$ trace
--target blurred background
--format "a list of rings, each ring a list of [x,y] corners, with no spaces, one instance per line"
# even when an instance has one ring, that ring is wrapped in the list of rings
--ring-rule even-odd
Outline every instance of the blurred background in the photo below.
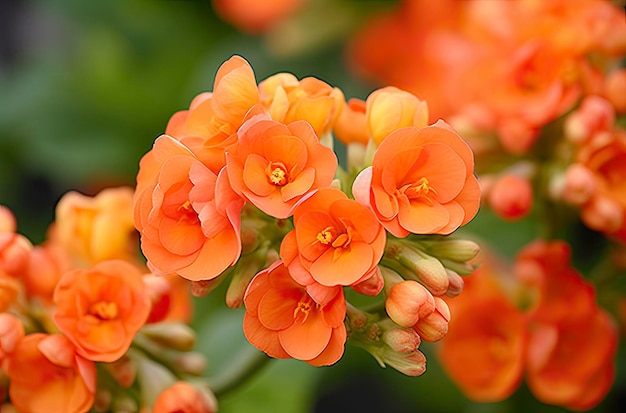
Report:
[[[0,0],[0,203],[8,206],[16,215],[19,231],[36,243],[44,240],[46,228],[53,221],[55,204],[63,193],[74,189],[89,195],[109,186],[133,185],[140,157],[149,150],[173,113],[187,108],[192,98],[202,91],[211,91],[217,67],[235,53],[245,57],[254,69],[258,81],[278,72],[290,72],[300,78],[312,75],[342,89],[347,97],[365,98],[377,85],[358,78],[351,70],[344,51],[351,36],[369,16],[394,7],[398,1],[318,0],[279,3],[294,3],[289,20],[269,29],[253,19],[238,21],[229,18],[223,1],[197,0],[120,0],[98,1],[66,0]],[[417,378],[406,377],[392,369],[381,369],[370,355],[360,349],[348,347],[344,358],[334,367],[316,368],[295,360],[274,360],[245,384],[220,398],[220,412],[263,412],[288,413],[357,411],[398,413],[421,412],[562,412],[566,410],[538,403],[524,386],[506,401],[490,404],[473,403],[467,400],[439,368],[432,349],[427,343],[422,347],[429,361],[427,373]],[[233,364],[247,345],[241,331],[241,311],[224,310],[223,295],[219,292],[198,300],[194,323],[199,335],[199,347],[209,358],[208,376]],[[481,212],[469,229],[480,234],[487,231],[502,251],[510,255],[537,233],[531,221],[508,227],[507,232],[494,230],[497,223],[490,214]],[[625,402],[625,372],[620,361],[616,385],[605,401],[592,411],[612,412]],[[250,10],[253,17],[261,11]]]

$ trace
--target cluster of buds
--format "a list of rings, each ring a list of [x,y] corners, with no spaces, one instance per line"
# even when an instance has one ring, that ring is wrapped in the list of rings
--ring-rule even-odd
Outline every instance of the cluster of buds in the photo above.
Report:
[[[462,292],[464,284],[463,276],[470,274],[474,268],[471,262],[479,252],[479,246],[474,241],[457,239],[435,239],[413,237],[409,239],[389,239],[380,269],[383,280],[384,311],[364,312],[353,307],[348,312],[347,320],[350,331],[350,342],[370,352],[382,366],[388,365],[410,376],[422,375],[426,367],[426,359],[419,349],[421,341],[438,342],[446,336],[451,315],[446,299],[455,297]]]
[[[7,207],[0,207],[0,347],[2,411],[39,412],[145,412],[164,413],[184,410],[186,405],[194,405],[194,411],[211,412],[217,410],[214,397],[202,378],[206,365],[205,357],[195,350],[195,334],[189,325],[191,308],[188,282],[177,276],[155,277],[143,264],[138,253],[131,213],[132,188],[122,187],[105,189],[93,197],[71,192],[62,197],[57,206],[55,219],[44,242],[36,245],[18,232],[15,217]]]

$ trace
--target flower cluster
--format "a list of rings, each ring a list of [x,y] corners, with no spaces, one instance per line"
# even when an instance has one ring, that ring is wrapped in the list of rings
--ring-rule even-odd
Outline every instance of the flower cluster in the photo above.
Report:
[[[540,401],[578,411],[590,409],[601,401],[610,389],[614,379],[618,332],[615,324],[607,312],[596,303],[596,294],[591,284],[571,266],[571,248],[562,241],[535,241],[520,251],[512,268],[505,268],[489,259],[466,282],[466,293],[449,304],[457,316],[450,323],[450,332],[439,348],[439,358],[450,376],[470,398],[485,402],[501,400],[509,396],[516,390],[524,376],[531,391]]]
[[[201,412],[216,411],[212,394],[199,378],[204,369],[204,357],[192,351],[196,337],[189,326],[191,307],[187,282],[174,275],[158,278],[148,271],[140,258],[132,217],[132,189],[127,187],[104,189],[93,198],[72,191],[63,196],[57,206],[55,219],[43,243],[35,245],[18,232],[13,212],[0,206],[0,353],[3,403],[2,410],[11,407],[21,412],[149,411],[165,413],[182,410],[171,405],[203,399],[205,407],[194,411]]]
[[[615,2],[604,0],[525,0],[500,2],[448,0],[433,4],[424,0],[404,0],[384,14],[375,14],[353,38],[348,55],[356,73],[383,83],[397,85],[428,101],[431,118],[445,117],[467,140],[475,154],[486,220],[472,228],[484,238],[480,246],[494,245],[490,255],[468,281],[462,297],[447,304],[456,316],[449,324],[450,332],[438,352],[447,372],[471,400],[500,402],[513,394],[524,374],[529,388],[538,400],[576,410],[589,410],[602,401],[613,384],[618,335],[612,317],[626,319],[621,311],[626,293],[620,281],[626,267],[626,129],[626,69],[626,27],[623,9]],[[514,271],[499,263],[505,257],[516,262]],[[499,245],[498,232],[486,226],[498,225],[505,234],[500,238],[506,246]],[[352,104],[354,113],[364,110],[362,101]]]
[[[230,307],[246,306],[242,330],[249,342],[273,358],[295,358],[316,366],[330,365],[341,359],[347,341],[367,349],[383,366],[388,364],[409,375],[423,373],[425,358],[418,348],[421,340],[436,341],[445,335],[450,315],[442,295],[457,296],[471,267],[467,262],[479,251],[474,242],[445,238],[474,217],[480,204],[480,190],[474,171],[473,154],[468,144],[443,120],[428,125],[428,104],[409,93],[392,87],[376,90],[360,105],[345,101],[344,92],[314,77],[299,79],[288,73],[278,73],[257,83],[249,62],[235,55],[220,66],[212,90],[195,96],[188,109],[174,114],[141,162],[134,199],[134,220],[148,266],[155,275],[175,273],[191,281],[197,295],[205,294],[227,279],[226,303]],[[377,308],[366,312],[349,302],[348,294],[374,299]],[[332,147],[345,143],[348,155],[343,168]]]

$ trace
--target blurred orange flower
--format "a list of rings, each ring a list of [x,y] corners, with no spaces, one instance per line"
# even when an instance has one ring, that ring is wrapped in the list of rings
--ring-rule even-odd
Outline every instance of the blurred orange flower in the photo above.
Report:
[[[145,323],[150,311],[151,302],[144,285],[141,272],[135,267],[127,262],[119,260],[110,260],[98,263],[90,269],[76,269],[65,273],[59,282],[54,293],[55,309],[53,319],[60,331],[66,335],[76,347],[77,353],[89,360],[111,362],[120,358],[128,349],[136,333]]]
[[[365,169],[356,177],[352,190],[356,200],[371,207],[380,221],[390,233],[397,237],[406,237],[409,233],[424,234],[449,234],[472,219],[477,212],[480,202],[480,190],[477,179],[474,175],[474,161],[472,151],[465,141],[448,125],[440,120],[436,124],[422,128],[414,127],[401,128],[388,135],[380,145],[375,153],[372,166]]]
[[[235,55],[221,65],[215,77],[213,91],[199,94],[192,101],[188,110],[179,111],[171,117],[166,127],[165,134],[182,141],[216,176],[225,164],[224,152],[226,148],[236,142],[235,133],[244,121],[246,115],[251,108],[260,102],[255,76],[252,68],[246,60],[239,56]]]
[[[521,311],[517,309],[498,284],[495,268],[488,263],[484,263],[466,279],[463,293],[448,302],[451,311],[454,315],[449,322],[448,332],[438,348],[438,357],[447,373],[470,399],[481,402],[491,402],[503,400],[511,395],[518,387],[522,380],[528,341],[526,320]]]
[[[296,12],[305,4],[307,0],[267,0],[263,1],[249,0],[212,0],[212,3],[218,15],[224,20],[230,23],[238,29],[244,32],[253,34],[265,32],[280,22]]]
[[[305,120],[310,123],[319,138],[331,130],[340,114],[345,103],[343,92],[338,88],[332,87],[323,81],[314,77],[307,77],[300,80],[290,73],[278,73],[260,82],[258,86],[262,105],[267,109],[272,119],[287,124],[299,120]]]
[[[141,159],[134,202],[134,222],[141,235],[141,248],[148,261],[148,265],[152,272],[161,275],[176,273],[190,280],[212,279],[237,261],[241,252],[241,246],[239,230],[241,209],[244,203],[231,189],[225,170],[216,175],[208,168],[183,144],[169,136],[164,135],[156,139],[152,150]]]
[[[347,197],[344,192],[333,188],[322,188],[297,206],[294,213],[294,229],[282,241],[280,254],[295,280],[306,286],[309,292],[314,295],[318,303],[316,294],[310,290],[313,284],[320,284],[325,287],[348,286],[360,283],[376,275],[377,265],[382,257],[386,241],[386,232],[369,208]]]
[[[321,144],[310,125],[304,121],[298,121],[285,125],[261,115],[253,117],[243,125],[238,133],[240,142],[226,154],[228,176],[233,190],[264,212],[276,218],[286,218],[292,215],[295,205],[305,196],[317,188],[329,186],[333,180],[338,163],[336,156],[331,149]]]
[[[51,335],[40,333],[34,333],[26,336],[17,342],[14,350],[7,358],[4,368],[10,381],[9,394],[13,405],[21,412],[39,413],[56,412],[80,413],[89,411],[93,404],[96,387],[96,368],[93,362],[85,359],[75,353],[73,345],[66,337],[56,334]]]
[[[178,381],[159,394],[152,408],[152,413],[213,413],[218,411],[216,399],[209,390],[201,390],[188,382]]]
[[[136,244],[135,231],[132,219],[132,205],[133,191],[130,187],[106,188],[93,197],[88,196],[72,191],[65,194],[59,201],[56,208],[55,220],[49,232],[48,237],[51,243],[60,245],[69,255],[77,266],[87,267],[97,262],[110,259],[134,259],[136,255]]]
[[[342,356],[347,335],[344,323],[346,312],[346,304],[342,290],[338,287],[338,292],[326,305],[317,304],[301,285],[295,282],[282,261],[276,261],[270,267],[256,275],[248,287],[244,299],[246,310],[243,323],[244,334],[250,343],[274,358],[293,358],[303,360],[314,366],[330,365],[338,361]]]

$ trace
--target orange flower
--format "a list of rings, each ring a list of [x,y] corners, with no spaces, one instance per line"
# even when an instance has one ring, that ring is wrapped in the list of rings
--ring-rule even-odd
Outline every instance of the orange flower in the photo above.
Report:
[[[617,349],[617,328],[608,314],[600,308],[595,308],[593,312],[584,317],[554,324],[535,324],[531,329],[527,367],[528,365],[527,380],[530,389],[537,399],[545,403],[552,404],[575,410],[588,410],[598,404],[611,389],[615,375],[615,356]],[[566,303],[571,304],[575,300],[568,298]]]
[[[334,135],[343,143],[347,145],[353,143],[357,143],[363,145],[367,145],[369,138],[369,131],[367,126],[366,109],[366,102],[360,99],[352,98],[346,104],[341,111],[334,126],[333,131]]]
[[[134,259],[136,245],[135,232],[132,219],[132,205],[133,191],[130,187],[106,188],[94,197],[87,196],[73,191],[65,194],[57,204],[55,219],[49,237],[52,243],[56,243],[66,250],[79,266],[87,266],[100,261],[111,259]]]
[[[60,280],[54,293],[54,300],[56,307],[53,318],[60,331],[66,335],[75,345],[77,353],[89,360],[111,362],[120,358],[128,349],[136,333],[145,323],[150,311],[150,300],[145,288],[140,271],[129,263],[119,260],[102,261],[90,269],[78,269],[67,272]]]
[[[239,56],[235,55],[221,65],[215,77],[213,92],[205,92],[196,96],[191,103],[189,109],[175,113],[168,122],[165,133],[183,142],[216,176],[225,164],[224,152],[226,148],[236,142],[235,133],[244,121],[246,115],[251,108],[259,103],[259,94],[253,69],[246,60]]]
[[[211,0],[217,14],[224,20],[230,23],[238,29],[251,34],[261,33],[269,30],[274,26],[298,11],[305,4],[307,0],[278,0],[264,1],[260,2],[255,0]]]
[[[159,394],[152,408],[152,413],[212,413],[217,412],[217,402],[214,396],[209,389],[200,389],[187,382],[179,381],[169,387]]]
[[[333,151],[320,143],[310,125],[302,120],[285,125],[260,115],[252,118],[244,124],[238,133],[239,142],[236,148],[226,154],[228,176],[233,190],[267,214],[277,218],[286,218],[291,215],[296,204],[305,196],[317,188],[329,186],[333,180],[338,162]]]
[[[241,252],[241,245],[239,231],[241,209],[244,203],[230,188],[225,170],[216,175],[197,159],[187,147],[169,136],[163,135],[156,140],[152,150],[141,159],[134,202],[134,222],[141,235],[141,247],[151,271],[159,275],[176,273],[190,280],[212,279],[237,261]]]
[[[27,270],[29,258],[33,247],[32,243],[25,237],[18,233],[4,232],[6,233],[0,233],[0,271],[10,276],[19,277]]]
[[[346,313],[346,304],[342,290],[337,286],[338,291],[334,298],[324,305],[317,304],[300,284],[295,282],[281,261],[277,261],[267,269],[257,274],[248,287],[244,299],[246,310],[243,323],[244,334],[250,343],[274,358],[297,358],[315,366],[330,365],[338,361],[343,354],[346,335],[344,321]]]
[[[426,102],[421,100],[414,95],[406,91],[391,86],[375,90],[367,97],[366,104],[366,113],[368,130],[375,143],[379,146],[386,136],[397,129],[409,126],[422,127],[427,126],[429,117],[428,106]]]
[[[347,286],[363,282],[376,274],[378,264],[383,255],[386,238],[386,232],[369,209],[356,201],[348,199],[342,191],[332,188],[323,188],[298,205],[294,213],[294,228],[282,241],[280,254],[295,280],[311,289],[316,283],[326,287]],[[309,291],[317,299],[316,292]]]
[[[147,323],[153,323],[165,321],[179,321],[185,323],[190,323],[193,313],[190,281],[183,278],[175,274],[160,276],[150,275],[144,275],[144,281],[151,297],[152,307]]]
[[[56,412],[80,413],[89,411],[93,404],[96,387],[96,368],[93,362],[85,359],[75,353],[73,345],[66,337],[57,334],[49,335],[41,333],[35,333],[26,336],[17,342],[14,350],[6,360],[5,370],[10,380],[9,394],[13,405],[21,412],[39,413]]]
[[[360,202],[371,207],[380,221],[390,233],[397,237],[406,237],[409,233],[426,234],[449,234],[472,219],[478,210],[480,199],[480,189],[476,178],[473,173],[474,163],[472,151],[465,141],[443,121],[438,121],[436,124],[422,128],[412,127],[403,128],[389,134],[380,145],[375,153],[372,166],[364,170],[357,176],[352,189],[355,198]]]
[[[533,297],[526,315],[530,324],[530,338],[527,365],[527,381],[532,392],[541,401],[577,410],[590,409],[602,400],[612,386],[615,372],[614,359],[617,348],[617,329],[609,315],[596,304],[593,286],[582,277],[571,265],[571,249],[565,242],[557,241],[550,242],[534,241],[518,253],[515,269],[516,276],[529,288],[528,296]]]
[[[596,135],[582,146],[577,156],[578,162],[587,168],[593,175],[596,187],[590,198],[582,205],[581,216],[584,223],[592,229],[597,230],[626,243],[626,170],[623,165],[626,160],[626,131],[622,129],[614,129],[609,132]]]
[[[524,316],[495,284],[495,275],[491,266],[484,264],[467,279],[463,293],[449,302],[451,311],[454,315],[450,321],[447,335],[440,343],[438,350],[438,357],[444,369],[466,396],[475,401],[484,402],[493,402],[502,400],[510,396],[521,383],[528,340]]]
[[[258,87],[262,104],[269,112],[272,119],[286,124],[299,120],[305,120],[311,124],[317,136],[321,137],[331,130],[345,103],[343,92],[339,89],[331,86],[319,79],[312,77],[308,77],[298,80],[292,73],[280,73],[267,78],[259,83]]]

